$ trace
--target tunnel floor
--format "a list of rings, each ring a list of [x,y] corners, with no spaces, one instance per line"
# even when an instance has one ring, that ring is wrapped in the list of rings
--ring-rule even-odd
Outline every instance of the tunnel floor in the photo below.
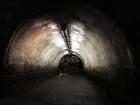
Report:
[[[28,87],[24,87],[18,94],[13,92],[9,97],[4,97],[0,99],[0,105],[112,105],[105,91],[94,84],[87,78],[83,75],[79,74],[65,74],[62,76],[58,75],[54,77],[41,82],[35,85]]]

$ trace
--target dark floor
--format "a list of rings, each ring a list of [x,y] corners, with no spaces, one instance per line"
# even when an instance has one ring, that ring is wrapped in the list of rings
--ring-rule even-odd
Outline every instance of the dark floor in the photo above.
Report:
[[[49,79],[44,80],[41,82],[36,83],[38,84],[27,86],[29,87],[24,86],[19,90],[21,91],[17,91],[16,88],[11,90],[11,92],[10,96],[7,96],[0,99],[0,105],[112,105],[110,100],[108,97],[108,96],[105,91],[94,84],[87,78],[83,75],[79,74],[65,74],[63,75],[58,75]]]

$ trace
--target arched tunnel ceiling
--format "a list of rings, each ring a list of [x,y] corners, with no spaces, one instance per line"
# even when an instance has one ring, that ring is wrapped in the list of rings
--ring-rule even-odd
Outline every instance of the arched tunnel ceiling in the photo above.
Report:
[[[75,9],[66,13],[60,13],[60,15],[57,14],[42,16],[38,18],[31,19],[23,24],[14,34],[10,40],[9,44],[6,51],[5,60],[5,65],[15,65],[19,66],[30,65],[45,67],[57,67],[61,58],[65,55],[69,53],[69,49],[75,54],[83,61],[84,67],[92,69],[99,66],[107,67],[110,66],[126,66],[132,63],[130,51],[126,41],[121,31],[111,22],[104,16],[100,13],[94,10],[89,8],[85,9],[86,8],[80,9]],[[66,24],[66,30],[62,31],[61,24]],[[64,37],[64,33],[66,34]]]

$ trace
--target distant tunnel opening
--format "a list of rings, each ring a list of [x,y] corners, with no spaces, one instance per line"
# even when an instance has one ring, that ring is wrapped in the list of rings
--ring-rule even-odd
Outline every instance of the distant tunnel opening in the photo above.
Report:
[[[59,66],[59,72],[62,73],[82,73],[83,69],[83,63],[81,59],[77,56],[73,54],[68,54],[64,56],[60,59]]]

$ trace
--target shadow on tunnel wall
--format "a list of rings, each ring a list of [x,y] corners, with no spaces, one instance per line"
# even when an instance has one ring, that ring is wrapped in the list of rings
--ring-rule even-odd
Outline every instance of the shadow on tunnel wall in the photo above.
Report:
[[[109,66],[111,67],[97,67],[91,70],[85,70],[85,73],[88,78],[95,83],[99,85],[98,86],[104,89],[105,89],[108,94],[108,95],[113,101],[115,105],[133,105],[137,103],[137,97],[136,92],[137,94],[136,86],[135,69],[136,69],[135,66],[121,67]]]
[[[31,65],[16,65],[12,64],[12,65],[5,66],[3,70],[3,72],[1,72],[0,76],[1,88],[0,86],[1,93],[0,97],[7,96],[11,94],[11,90],[13,91],[14,89],[14,92],[19,91],[23,88],[26,87],[31,86],[29,85],[34,85],[40,82],[43,82],[43,80],[49,79],[57,75],[58,73],[58,69],[55,67],[50,67],[48,68],[39,66]]]

